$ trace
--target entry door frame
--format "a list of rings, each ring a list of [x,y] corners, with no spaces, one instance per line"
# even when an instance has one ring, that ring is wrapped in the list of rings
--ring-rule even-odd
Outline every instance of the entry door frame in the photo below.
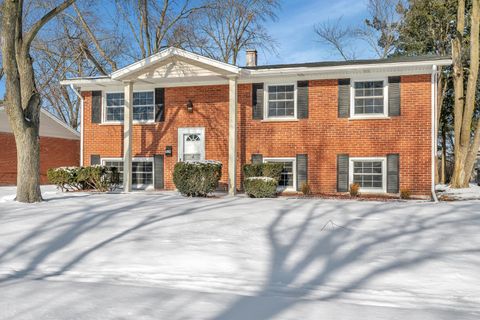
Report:
[[[201,138],[201,155],[200,160],[205,160],[205,128],[203,127],[189,127],[185,128],[178,128],[178,153],[177,151],[178,156],[178,160],[179,162],[183,161],[184,141],[184,135],[187,134],[199,134]]]

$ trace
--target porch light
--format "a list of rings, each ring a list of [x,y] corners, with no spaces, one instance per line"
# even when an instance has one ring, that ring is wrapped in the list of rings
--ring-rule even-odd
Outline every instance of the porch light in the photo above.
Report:
[[[187,103],[187,105],[186,105],[188,113],[193,113],[193,103],[190,99]]]

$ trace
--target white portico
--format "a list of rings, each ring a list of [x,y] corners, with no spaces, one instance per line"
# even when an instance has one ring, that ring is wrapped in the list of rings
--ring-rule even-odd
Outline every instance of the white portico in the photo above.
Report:
[[[124,147],[123,156],[124,166],[123,171],[124,191],[129,192],[132,187],[132,142],[133,110],[133,91],[152,86],[171,87],[200,85],[229,84],[229,129],[228,170],[228,190],[230,195],[234,195],[236,191],[236,156],[237,122],[237,79],[241,71],[240,68],[176,48],[169,48],[158,53],[112,73],[109,80],[109,86],[115,85],[122,88],[124,95]]]

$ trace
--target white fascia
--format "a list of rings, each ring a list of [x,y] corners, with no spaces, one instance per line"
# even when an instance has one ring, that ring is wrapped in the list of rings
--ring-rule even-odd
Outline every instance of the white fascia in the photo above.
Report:
[[[138,71],[151,65],[173,57],[177,57],[193,61],[222,70],[232,74],[239,74],[241,70],[239,67],[209,58],[177,48],[170,47],[153,55],[116,71],[111,74],[111,79],[116,80],[121,80]]]

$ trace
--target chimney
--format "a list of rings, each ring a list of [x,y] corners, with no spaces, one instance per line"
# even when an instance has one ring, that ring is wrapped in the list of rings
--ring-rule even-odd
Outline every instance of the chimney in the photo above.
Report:
[[[253,67],[257,66],[257,51],[253,49],[250,49],[246,50],[246,66],[249,67]]]

